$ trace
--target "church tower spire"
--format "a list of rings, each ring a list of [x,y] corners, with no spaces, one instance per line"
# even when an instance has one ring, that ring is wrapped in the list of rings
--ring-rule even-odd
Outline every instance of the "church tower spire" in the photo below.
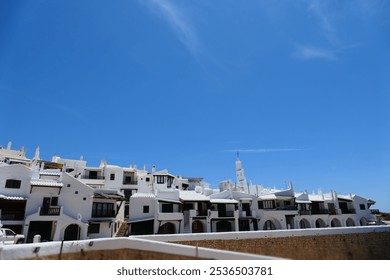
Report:
[[[246,178],[244,174],[244,170],[242,167],[242,163],[240,159],[239,158],[239,154],[237,151],[237,158],[235,163],[236,165],[236,178],[237,186],[242,190],[246,190],[247,186],[247,183]]]

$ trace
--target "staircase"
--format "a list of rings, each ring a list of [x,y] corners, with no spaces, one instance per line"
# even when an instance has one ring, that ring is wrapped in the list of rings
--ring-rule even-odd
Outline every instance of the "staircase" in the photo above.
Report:
[[[126,237],[130,234],[128,232],[129,226],[128,221],[126,220],[124,220],[121,224],[118,230],[115,235],[115,237]]]

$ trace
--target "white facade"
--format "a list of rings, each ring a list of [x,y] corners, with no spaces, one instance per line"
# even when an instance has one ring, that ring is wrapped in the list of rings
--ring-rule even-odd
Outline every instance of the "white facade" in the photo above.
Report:
[[[43,240],[83,239],[115,236],[124,222],[129,224],[127,234],[152,234],[239,231],[363,226],[374,219],[369,207],[376,202],[356,195],[340,195],[335,192],[311,194],[295,192],[292,184],[285,190],[265,188],[261,185],[248,185],[241,162],[237,157],[236,164],[236,183],[226,180],[220,183],[219,190],[210,189],[202,178],[185,178],[171,174],[166,170],[156,171],[155,167],[150,171],[139,169],[135,166],[123,167],[108,164],[103,160],[98,167],[89,167],[83,158],[76,160],[53,157],[51,163],[40,160],[38,147],[32,160],[26,159],[24,149],[13,151],[10,143],[6,149],[0,148],[0,218],[4,225],[24,234],[28,242],[32,241],[33,236],[39,234]]]
[[[112,237],[118,228],[119,224],[123,219],[123,207],[118,207],[118,201],[123,200],[123,196],[104,195],[104,198],[93,189],[63,170],[57,169],[45,169],[45,163],[38,164],[38,161],[34,160],[27,165],[20,164],[8,164],[4,163],[0,165],[0,199],[1,219],[3,224],[19,233],[23,233],[26,238],[26,242],[32,242],[34,237],[39,234],[41,241],[86,239],[94,237]],[[102,210],[94,213],[94,206],[98,203],[106,208],[111,208],[115,211],[108,214]],[[95,225],[91,227],[91,223],[98,224],[99,231]],[[95,232],[91,233],[90,228],[95,228]],[[99,217],[102,212],[104,217]]]

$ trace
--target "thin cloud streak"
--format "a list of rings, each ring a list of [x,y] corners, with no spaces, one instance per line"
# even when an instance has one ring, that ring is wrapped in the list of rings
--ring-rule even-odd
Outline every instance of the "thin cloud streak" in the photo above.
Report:
[[[351,49],[358,48],[362,46],[362,44],[353,44],[345,46],[335,49],[322,49],[313,47],[298,45],[296,46],[296,50],[294,54],[294,56],[298,58],[307,60],[312,59],[317,59],[334,60],[332,61],[338,60],[338,54],[341,54],[346,51]]]
[[[323,35],[326,37],[329,42],[335,44],[339,42],[338,36],[337,33],[337,29],[328,7],[329,3],[328,5],[326,1],[313,0],[310,0],[308,9],[310,13],[314,15],[317,19],[319,23],[319,24],[323,31]]]
[[[151,5],[147,5],[149,9],[162,15],[163,17],[173,29],[181,43],[194,55],[196,56],[199,51],[201,47],[197,36],[194,27],[190,24],[183,11],[177,5],[170,1],[166,0],[152,0]]]
[[[231,152],[238,153],[236,152],[243,153],[265,153],[284,152],[289,152],[306,151],[310,149],[294,148],[260,148],[258,149],[232,149],[224,151],[226,152]]]
[[[294,54],[297,58],[306,59],[304,60],[315,59],[336,60],[337,60],[337,58],[336,53],[339,51],[332,50],[320,49],[311,47],[303,46],[299,46]]]

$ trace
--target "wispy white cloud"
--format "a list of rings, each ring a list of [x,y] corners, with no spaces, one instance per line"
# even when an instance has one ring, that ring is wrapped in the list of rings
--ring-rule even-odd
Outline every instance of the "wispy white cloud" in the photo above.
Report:
[[[320,27],[322,31],[322,34],[326,37],[329,42],[335,44],[339,43],[336,20],[337,16],[332,12],[329,6],[329,1],[309,0],[309,5],[308,10],[311,15],[317,20]]]
[[[243,149],[239,148],[241,149],[235,149],[225,150],[225,152],[231,152],[238,153],[236,152],[243,153],[265,153],[284,152],[289,152],[306,151],[310,149],[294,148],[266,148],[248,149]]]
[[[338,55],[339,55],[346,51],[350,49],[357,48],[362,46],[362,44],[353,44],[349,45],[343,46],[337,48],[331,49],[317,48],[309,46],[296,45],[296,49],[294,55],[296,57],[300,59],[308,60],[312,59],[335,60],[339,60]]]
[[[298,58],[307,60],[314,59],[336,60],[337,60],[337,55],[336,57],[337,50],[329,50],[316,48],[305,46],[298,46],[295,51],[294,56]]]
[[[201,45],[200,43],[194,27],[190,22],[189,17],[182,8],[172,1],[168,0],[152,0],[146,5],[152,12],[156,12],[163,17],[164,20],[168,23],[175,33],[179,40],[188,50],[191,54],[196,56],[201,49]],[[142,3],[146,3],[143,0]]]

